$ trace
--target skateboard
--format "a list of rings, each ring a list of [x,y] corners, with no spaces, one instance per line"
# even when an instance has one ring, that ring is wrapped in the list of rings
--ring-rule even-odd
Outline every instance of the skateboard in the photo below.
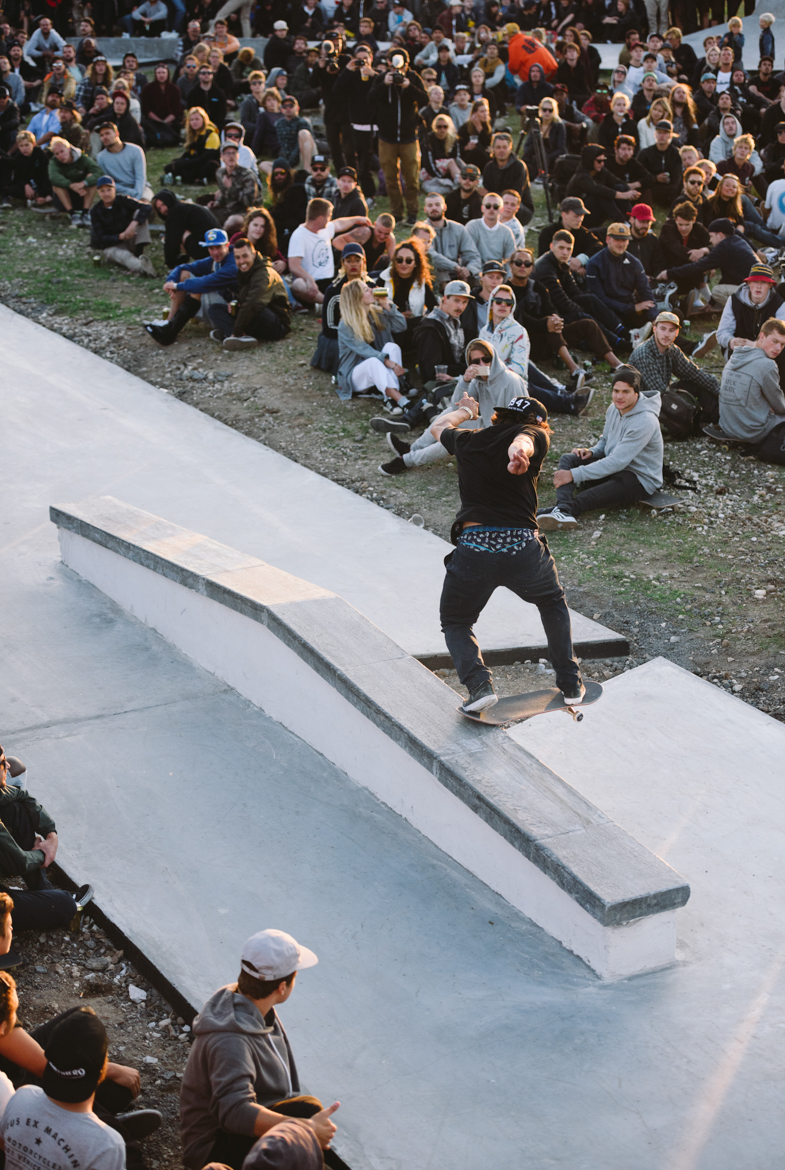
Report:
[[[463,711],[459,706],[458,711],[468,719],[490,726],[497,726],[524,721],[538,715],[558,711],[568,712],[577,723],[583,720],[582,707],[598,702],[603,692],[603,688],[599,683],[589,680],[584,683],[586,692],[580,705],[573,707],[566,704],[560,690],[554,688],[502,698],[494,705],[476,713]]]
[[[641,505],[649,508],[653,511],[658,512],[672,507],[680,503],[680,499],[664,491],[658,490],[653,493],[648,497],[642,498],[639,502]]]
[[[712,424],[708,424],[703,427],[703,433],[708,437],[721,445],[721,449],[726,452],[735,447],[740,448],[746,448],[751,446],[747,441],[735,439],[724,432],[719,425]]]

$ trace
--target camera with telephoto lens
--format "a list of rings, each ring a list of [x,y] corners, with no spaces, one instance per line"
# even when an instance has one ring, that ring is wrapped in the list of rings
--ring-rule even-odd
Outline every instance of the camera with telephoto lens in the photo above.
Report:
[[[338,73],[339,67],[336,58],[336,49],[333,41],[323,41],[321,47],[321,56],[327,59],[326,68],[328,73]]]
[[[539,111],[538,106],[527,106],[523,108],[527,119],[527,130],[529,131],[533,128],[540,128]]]
[[[400,54],[396,53],[391,56],[390,63],[394,70],[392,77],[393,84],[401,85],[404,79],[405,75],[402,70],[405,60]]]

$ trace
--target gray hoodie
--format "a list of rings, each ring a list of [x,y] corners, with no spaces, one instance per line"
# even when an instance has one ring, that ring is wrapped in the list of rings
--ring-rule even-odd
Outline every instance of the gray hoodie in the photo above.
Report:
[[[469,352],[483,346],[492,358],[488,379],[475,378],[467,384],[460,376],[452,400],[452,406],[456,405],[465,393],[479,402],[482,427],[491,427],[491,418],[496,408],[506,406],[514,397],[525,397],[527,393],[527,385],[520,375],[506,366],[491,343],[487,341],[476,339],[466,347],[465,353],[467,365],[469,364]]]
[[[720,427],[732,437],[755,443],[760,442],[777,426],[785,421],[785,397],[780,387],[778,365],[756,346],[744,346],[734,350],[723,372],[719,397]]]
[[[663,442],[659,421],[661,397],[658,391],[647,395],[640,394],[637,404],[623,416],[613,404],[608,407],[603,433],[598,443],[591,449],[594,455],[599,457],[596,462],[573,469],[573,479],[576,484],[599,480],[624,470],[633,472],[647,493],[651,494],[662,486]]]
[[[220,1129],[252,1137],[258,1112],[257,1105],[266,1107],[300,1092],[298,1076],[286,1035],[274,1009],[264,1020],[252,1001],[237,992],[237,984],[217,989],[193,1023],[194,1043],[189,1054],[182,1081],[180,1102],[181,1136],[184,1164],[191,1170],[199,1170],[209,1162],[211,1150]]]

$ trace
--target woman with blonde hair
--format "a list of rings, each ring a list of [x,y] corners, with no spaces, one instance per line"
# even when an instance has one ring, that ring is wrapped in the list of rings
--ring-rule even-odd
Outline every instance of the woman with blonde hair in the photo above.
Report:
[[[487,324],[480,330],[479,337],[493,345],[498,355],[507,367],[519,375],[528,388],[528,372],[530,356],[530,341],[527,331],[514,317],[516,302],[515,294],[509,285],[503,283],[493,290],[489,303]]]
[[[467,165],[475,165],[482,171],[490,160],[490,148],[493,132],[490,107],[487,98],[480,98],[473,102],[470,117],[459,130],[459,148],[462,162]]]
[[[172,160],[163,178],[163,183],[181,182],[207,184],[214,181],[220,160],[220,137],[217,129],[210,121],[206,111],[202,107],[194,106],[185,113],[185,143],[182,156]]]
[[[437,299],[433,291],[433,281],[425,246],[413,235],[397,245],[389,267],[379,274],[387,289],[389,298],[407,321],[406,330],[401,334],[394,332],[393,339],[399,343],[404,350],[413,347],[413,333],[425,315],[437,305]]]
[[[347,402],[355,393],[359,394],[374,388],[384,397],[384,409],[391,415],[400,416],[409,399],[401,392],[399,379],[406,373],[401,363],[401,347],[392,341],[393,331],[402,332],[406,330],[406,320],[394,305],[390,303],[386,289],[372,289],[361,279],[352,279],[345,284],[340,295],[340,307],[341,319],[338,327],[339,365],[336,380],[339,398]]]
[[[630,110],[631,103],[629,97],[621,92],[615,92],[611,98],[609,111],[601,122],[597,135],[597,143],[612,155],[616,138],[621,135],[629,135],[636,136],[636,124]]]
[[[461,170],[459,163],[458,133],[452,120],[447,113],[437,113],[429,131],[423,136],[422,147],[422,164],[420,173],[421,187],[427,193],[446,194],[453,190],[460,180]]]
[[[560,117],[558,104],[554,97],[545,97],[539,103],[538,110],[540,121],[540,131],[546,156],[549,174],[559,155],[567,153],[566,136],[566,127]],[[533,180],[538,174],[538,164],[531,133],[528,133],[523,148],[523,159]]]
[[[672,121],[672,112],[669,100],[665,97],[658,97],[653,100],[646,116],[639,121],[637,125],[639,151],[656,144],[655,128],[658,122],[665,120]]]

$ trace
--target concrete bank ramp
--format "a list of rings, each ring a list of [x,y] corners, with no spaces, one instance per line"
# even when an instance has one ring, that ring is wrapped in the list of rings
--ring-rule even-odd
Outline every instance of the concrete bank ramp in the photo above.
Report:
[[[54,333],[0,306],[0,327],[3,337],[2,422],[15,441],[9,464],[18,477],[20,510],[13,510],[12,537],[36,525],[48,528],[47,509],[52,502],[110,494],[247,553],[344,597],[407,652],[434,665],[448,662],[437,614],[448,544],[232,429]],[[505,590],[498,590],[477,627],[491,662],[544,655],[547,648],[538,612]],[[579,655],[604,657],[629,652],[625,638],[589,619],[573,612],[573,632]],[[128,328],[138,332],[141,347],[152,344],[136,325]],[[259,380],[266,380],[260,353]],[[287,409],[286,392],[282,391],[281,407]]]

